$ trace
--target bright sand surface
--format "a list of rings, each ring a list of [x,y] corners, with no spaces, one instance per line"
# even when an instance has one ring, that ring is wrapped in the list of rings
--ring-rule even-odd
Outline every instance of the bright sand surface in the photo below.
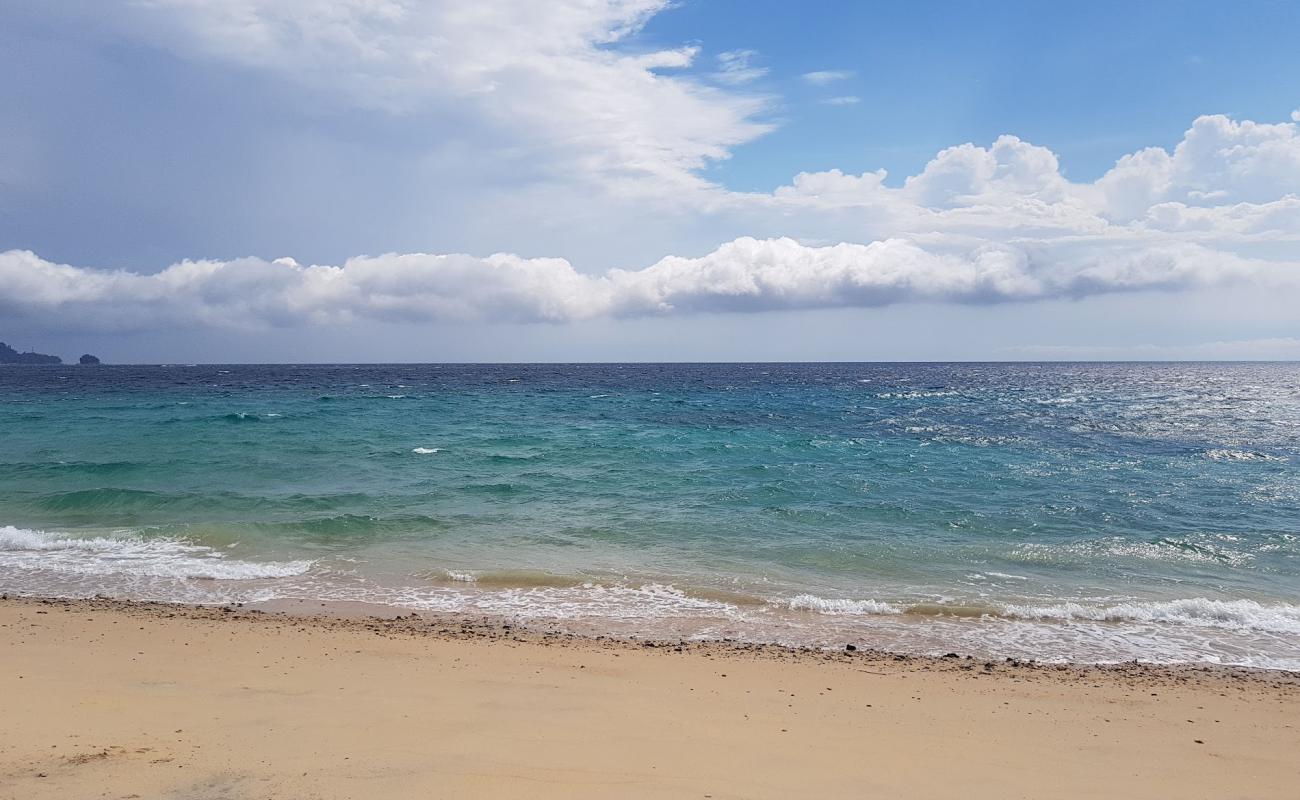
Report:
[[[568,638],[437,619],[310,619],[258,612],[81,601],[0,601],[0,799],[165,798],[200,800],[263,798],[599,797],[604,798],[1300,798],[1300,678],[1293,674],[1190,669],[1053,667],[947,659],[903,659],[876,653],[816,653],[725,645],[656,646]]]

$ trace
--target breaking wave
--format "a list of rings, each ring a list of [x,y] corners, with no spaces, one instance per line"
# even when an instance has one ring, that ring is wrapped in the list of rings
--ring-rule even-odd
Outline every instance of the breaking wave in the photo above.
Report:
[[[80,538],[4,525],[0,530],[0,568],[49,571],[85,575],[122,575],[142,577],[185,579],[240,580],[285,578],[303,574],[311,567],[312,561],[257,562],[234,559],[212,548],[169,538],[147,538],[135,536]]]
[[[1148,602],[1129,602],[1110,605],[1092,606],[1070,602],[1045,606],[1011,605],[1004,608],[1004,615],[1014,618],[1032,620],[1074,620],[1158,623],[1292,634],[1300,634],[1300,606],[1285,604],[1264,604],[1251,600],[1216,600],[1204,598],[1189,598],[1168,601]]]
[[[1289,459],[1281,456],[1252,451],[1242,451],[1227,449],[1212,449],[1205,452],[1205,456],[1211,460],[1232,461],[1257,461],[1284,462]]]
[[[828,614],[867,614],[874,615],[903,613],[904,608],[875,600],[827,599],[810,594],[801,594],[791,599],[788,604],[790,609],[813,611]]]
[[[1038,605],[1028,604],[1001,604],[984,607],[938,603],[916,604],[892,603],[871,599],[828,599],[809,594],[800,594],[786,603],[790,610],[816,612],[829,615],[849,615],[872,616],[905,614],[930,617],[981,617],[996,619],[1065,623],[1076,621],[1155,624],[1223,628],[1238,631],[1251,631],[1300,635],[1300,606],[1283,603],[1269,604],[1247,599],[1219,600],[1201,597],[1159,601],[1134,601],[1095,605],[1071,601]]]

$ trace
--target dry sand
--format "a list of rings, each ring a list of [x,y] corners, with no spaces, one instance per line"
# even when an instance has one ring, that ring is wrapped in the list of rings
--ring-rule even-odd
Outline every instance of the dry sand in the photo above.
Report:
[[[724,645],[655,646],[572,638],[434,618],[394,620],[308,619],[256,612],[93,601],[0,601],[0,797],[6,800],[109,798],[243,799],[248,798],[798,798],[1300,798],[1300,675],[1271,672],[1138,668],[1067,668],[949,659],[901,659],[878,653],[815,653]]]

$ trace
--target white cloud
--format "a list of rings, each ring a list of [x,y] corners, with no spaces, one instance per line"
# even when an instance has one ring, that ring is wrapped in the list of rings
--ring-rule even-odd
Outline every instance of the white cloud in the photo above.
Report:
[[[1300,191],[1300,134],[1295,123],[1262,124],[1247,120],[1239,122],[1222,115],[1199,116],[1171,154],[1159,148],[1151,148],[1123,158],[1096,184],[1105,196],[1107,216],[1117,221],[1132,220],[1157,203],[1176,202],[1202,207],[1238,202],[1264,203]]]
[[[1003,135],[988,149],[967,144],[946,149],[929,162],[920,174],[908,178],[904,185],[904,192],[920,205],[930,208],[952,208],[960,206],[999,205],[1030,200],[1054,203],[1065,199],[1066,180],[1060,174],[1056,156],[1050,150],[1024,142],[1014,136]]]
[[[892,185],[883,169],[852,176],[837,170],[801,174],[769,195],[748,195],[748,204],[779,215],[782,233],[803,239],[911,237],[923,241],[963,238],[970,241],[1058,243],[1107,242],[1118,248],[1196,243],[1225,252],[1291,258],[1300,239],[1300,125],[1293,123],[1266,124],[1215,116],[1198,118],[1172,152],[1153,147],[1120,158],[1114,167],[1093,183],[1075,183],[1066,178],[1053,151],[1006,134],[987,147],[967,143],[940,151],[920,172]]]
[[[824,104],[837,106],[852,105],[860,103],[862,99],[856,96],[846,95],[844,96],[833,96],[820,101]]]
[[[440,114],[452,122],[428,127],[431,151],[440,137],[473,137],[484,160],[513,160],[563,181],[588,181],[614,192],[664,194],[708,188],[696,173],[710,161],[726,158],[733,146],[752,140],[770,128],[754,118],[765,109],[762,98],[738,95],[665,70],[690,66],[698,51],[692,46],[638,54],[619,47],[652,16],[670,5],[670,0],[501,0],[471,3],[443,0],[117,0],[115,13],[96,6],[94,24],[115,26],[115,35],[141,40],[189,59],[206,59],[262,73],[307,91],[327,103],[392,115]],[[729,83],[741,83],[763,72],[749,65],[751,51],[724,53],[723,72]]]
[[[451,136],[444,153],[433,140],[423,166],[434,181],[444,160],[462,183],[475,174],[498,176],[509,188],[496,194],[494,208],[519,209],[517,216],[605,218],[614,214],[604,198],[626,199],[640,216],[701,215],[720,232],[709,243],[743,234],[788,235],[816,242],[960,233],[998,241],[1007,237],[1184,234],[1203,244],[1210,236],[1279,235],[1269,224],[1291,225],[1293,213],[1281,204],[1300,187],[1300,138],[1296,121],[1268,125],[1216,115],[1198,118],[1172,153],[1155,147],[1123,157],[1101,180],[1085,184],[1068,181],[1052,151],[1008,134],[986,148],[969,143],[946,149],[900,187],[889,187],[871,171],[851,181],[838,170],[802,174],[770,194],[729,192],[706,178],[705,168],[771,128],[758,119],[767,101],[735,89],[764,73],[751,49],[720,53],[716,87],[673,72],[699,57],[695,46],[634,53],[625,48],[628,38],[673,0],[497,0],[470,4],[450,0],[113,0],[118,13],[83,12],[122,35],[166,48],[187,59],[202,58],[264,74],[352,108],[389,115],[445,114],[446,124],[411,123],[434,138]],[[852,77],[851,71],[827,69],[802,74],[810,85],[828,86]],[[859,99],[846,93],[821,102],[847,105]],[[472,182],[457,188],[475,196],[490,193]],[[1226,211],[1245,202],[1254,210]]]
[[[838,81],[845,80],[853,76],[854,72],[839,70],[823,70],[804,73],[802,76],[803,80],[813,85],[821,86]]]
[[[1180,202],[1159,203],[1147,208],[1143,216],[1142,225],[1149,229],[1182,233],[1217,235],[1224,238],[1234,235],[1240,237],[1286,239],[1295,240],[1300,237],[1300,196],[1288,195],[1277,200],[1264,203],[1237,203],[1210,207],[1190,206]]]
[[[728,85],[737,85],[749,83],[762,77],[769,71],[765,68],[756,66],[752,63],[758,54],[753,50],[733,50],[718,54],[717,59],[720,68],[713,75],[715,80]]]
[[[341,266],[299,265],[291,259],[180,262],[154,274],[89,269],[51,263],[27,251],[0,252],[0,316],[37,321],[60,320],[59,327],[123,330],[200,325],[246,327],[343,324],[360,319],[423,322],[454,320],[564,322],[601,317],[630,317],[678,313],[873,306],[920,301],[994,303],[1150,290],[1176,290],[1250,281],[1284,281],[1297,266],[1228,256],[1192,244],[1134,249],[1056,248],[984,243],[971,248],[928,246],[903,238],[814,248],[789,239],[739,238],[699,258],[668,257],[642,270],[611,270],[598,276],[579,273],[566,260],[498,254],[483,258],[462,255],[394,254],[350,259]]]
[[[1300,226],[1300,110],[1275,125],[1214,115],[1197,118],[1172,151],[1154,147],[1124,156],[1096,182],[1071,182],[1051,149],[1005,134],[986,146],[966,142],[940,151],[917,174],[892,180],[882,169],[851,175],[837,169],[802,173],[772,192],[731,192],[706,178],[705,168],[764,132],[764,100],[734,89],[763,75],[750,49],[722,53],[713,85],[676,72],[699,58],[695,46],[631,53],[627,38],[671,0],[499,0],[479,3],[403,0],[115,0],[114,13],[89,3],[96,23],[177,54],[255,73],[328,104],[454,140],[456,146],[407,160],[432,208],[459,207],[473,193],[490,242],[483,249],[459,243],[441,248],[573,253],[586,231],[612,229],[603,264],[625,263],[629,228],[656,244],[652,255],[717,248],[698,259],[670,256],[642,269],[584,273],[562,259],[409,254],[354,258],[334,267],[248,259],[182,262],[157,273],[97,270],[54,264],[24,250],[0,254],[0,319],[20,318],[108,328],[335,324],[357,319],[564,321],[701,311],[868,306],[917,301],[988,303],[1260,282],[1294,294]],[[851,74],[826,69],[802,76],[812,86],[833,86]],[[513,240],[509,220],[543,220]],[[539,229],[556,245],[536,248]],[[449,173],[463,179],[453,186],[438,181]],[[846,94],[823,102],[849,103]]]

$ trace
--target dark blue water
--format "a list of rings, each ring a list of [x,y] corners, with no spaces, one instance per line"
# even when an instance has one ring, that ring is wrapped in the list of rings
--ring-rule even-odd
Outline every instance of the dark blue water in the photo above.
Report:
[[[709,365],[492,365],[34,367],[0,369],[0,589],[47,594],[109,594],[202,602],[318,598],[492,614],[589,630],[835,644],[849,640],[907,650],[967,650],[1045,658],[1199,660],[1300,668],[1300,365],[1282,364],[717,364]]]

